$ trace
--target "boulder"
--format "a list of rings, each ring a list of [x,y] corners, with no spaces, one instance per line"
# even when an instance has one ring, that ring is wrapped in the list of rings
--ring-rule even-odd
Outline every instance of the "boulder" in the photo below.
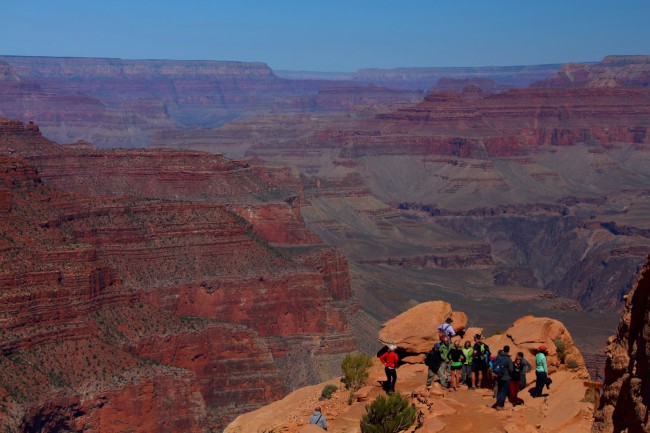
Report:
[[[384,324],[379,334],[380,342],[387,345],[394,344],[400,349],[410,354],[420,354],[428,352],[439,338],[437,329],[448,317],[452,317],[454,330],[458,332],[464,330],[467,324],[467,317],[464,313],[452,311],[450,303],[439,301],[430,301],[418,305],[395,317]]]
[[[523,352],[526,359],[534,366],[535,356],[540,345],[545,345],[547,349],[547,362],[550,372],[555,372],[562,368],[566,368],[570,365],[587,377],[588,375],[583,357],[573,342],[571,335],[563,324],[555,319],[534,317],[530,314],[515,321],[512,327],[503,334],[495,335],[484,340],[490,347],[491,351],[494,355],[507,344],[511,347],[510,353],[514,356],[518,352]]]

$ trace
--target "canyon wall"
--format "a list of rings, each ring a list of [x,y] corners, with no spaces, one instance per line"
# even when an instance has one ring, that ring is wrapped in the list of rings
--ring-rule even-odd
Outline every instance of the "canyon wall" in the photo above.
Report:
[[[0,123],[0,255],[0,306],[0,425],[12,431],[37,432],[73,431],[104,432],[203,431],[207,428],[218,430],[236,415],[283,396],[290,389],[330,376],[341,355],[356,348],[347,320],[354,312],[346,259],[304,228],[299,209],[292,206],[297,194],[261,181],[250,166],[215,155],[176,151],[99,151],[86,144],[64,147],[46,140],[35,125],[3,119]]]
[[[607,361],[605,373],[605,390],[600,402],[592,432],[596,433],[613,432],[640,433],[649,431],[648,407],[650,406],[650,381],[648,377],[650,362],[650,285],[650,255],[639,275],[637,282],[627,297],[626,306],[620,321],[617,334],[609,339],[607,350]]]

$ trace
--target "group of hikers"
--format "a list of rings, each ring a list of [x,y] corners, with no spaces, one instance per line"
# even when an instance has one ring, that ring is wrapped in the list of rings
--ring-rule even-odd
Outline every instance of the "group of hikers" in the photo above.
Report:
[[[507,344],[496,355],[492,355],[489,348],[479,333],[473,336],[473,344],[468,340],[461,345],[460,339],[451,342],[456,335],[451,317],[447,319],[438,329],[440,339],[426,355],[424,361],[428,368],[426,389],[430,390],[436,376],[442,389],[452,392],[464,386],[471,390],[493,386],[496,400],[492,407],[497,410],[504,410],[506,398],[513,406],[522,405],[525,401],[518,396],[519,391],[527,386],[526,374],[534,368],[525,358],[523,352],[518,352],[513,359]],[[385,368],[386,379],[383,389],[389,394],[394,393],[397,379],[397,367],[399,363],[399,357],[396,345],[391,345],[378,352],[380,360]],[[548,376],[548,369],[546,357],[547,349],[546,345],[540,345],[535,356],[535,370],[536,380],[535,387],[529,391],[532,397],[542,397],[544,387],[550,388],[551,380]],[[327,424],[320,407],[316,407],[308,422],[327,430]]]
[[[506,344],[494,357],[480,334],[473,335],[473,344],[468,340],[463,343],[458,339],[451,343],[452,339],[456,334],[453,328],[451,318],[447,318],[445,322],[438,328],[439,340],[425,357],[425,363],[428,367],[426,386],[429,391],[437,375],[441,388],[453,392],[464,386],[471,390],[494,385],[496,402],[492,407],[498,410],[503,410],[507,398],[514,407],[525,403],[517,394],[527,385],[526,374],[534,368],[525,358],[523,352],[518,352],[513,359],[510,353],[510,347]],[[551,380],[548,376],[548,368],[546,358],[547,347],[540,345],[535,356],[536,385],[530,392],[532,397],[543,396],[543,386],[550,387]],[[395,385],[397,378],[396,369],[399,359],[396,346],[391,345],[385,353],[381,354],[380,361],[384,364],[387,380],[384,388],[389,394],[395,391]]]

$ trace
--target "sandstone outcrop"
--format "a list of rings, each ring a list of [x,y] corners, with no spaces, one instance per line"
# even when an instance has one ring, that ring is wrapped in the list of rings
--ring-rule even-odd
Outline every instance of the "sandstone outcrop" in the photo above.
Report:
[[[589,430],[593,420],[593,403],[585,400],[584,365],[575,347],[572,354],[580,365],[577,369],[552,370],[551,375],[554,381],[545,398],[532,399],[524,389],[519,395],[526,403],[512,408],[508,402],[504,411],[496,411],[490,407],[493,401],[492,389],[467,390],[463,385],[457,392],[442,391],[436,382],[430,390],[425,389],[427,369],[422,363],[403,363],[397,370],[397,391],[410,400],[418,413],[416,423],[405,431],[412,433],[471,431],[540,432],[580,433]],[[359,423],[367,405],[384,392],[379,385],[385,378],[383,367],[375,358],[368,383],[362,388],[348,397],[348,392],[341,388],[334,393],[331,399],[317,400],[325,385],[342,385],[338,379],[297,390],[281,400],[252,412],[241,415],[225,428],[225,433],[280,431],[289,433],[312,431],[306,423],[315,405],[321,406],[330,431],[359,431]],[[551,341],[558,336],[568,343],[572,343],[565,326],[554,320],[527,316],[515,322],[504,336],[512,345],[524,350],[535,341]],[[394,334],[404,334],[411,327],[410,335],[425,335],[430,331],[426,314],[435,314],[438,320],[454,313],[448,303],[430,302],[416,306],[386,323],[380,334],[380,342],[384,338],[387,330],[392,329]],[[397,351],[403,354],[409,348],[413,350],[415,338],[405,337]],[[412,320],[419,315],[420,321]],[[468,329],[473,333],[477,328]]]
[[[609,340],[607,348],[607,362],[605,370],[605,387],[592,432],[597,433],[625,432],[630,433],[641,433],[650,431],[649,411],[650,401],[650,382],[648,369],[650,365],[650,287],[650,255],[645,265],[641,270],[637,282],[627,297],[626,306],[620,321],[617,334]]]
[[[543,345],[547,347],[547,362],[550,373],[564,369],[569,369],[579,373],[587,380],[589,376],[585,368],[585,362],[579,350],[575,345],[569,332],[562,323],[554,319],[526,316],[514,322],[513,326],[501,334],[492,336],[485,339],[486,344],[490,345],[491,351],[495,354],[506,345],[510,346],[510,353],[523,352],[526,359],[534,366],[534,359],[539,347]]]
[[[411,355],[423,354],[429,351],[438,339],[438,328],[448,317],[453,319],[452,325],[456,333],[464,331],[467,323],[467,317],[464,313],[453,311],[450,304],[442,301],[431,301],[419,304],[385,323],[379,334],[379,340],[382,344],[389,345],[394,344],[401,350]]]

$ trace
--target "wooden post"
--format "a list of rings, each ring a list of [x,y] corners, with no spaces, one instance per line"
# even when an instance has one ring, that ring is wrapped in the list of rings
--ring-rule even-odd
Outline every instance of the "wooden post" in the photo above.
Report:
[[[595,390],[594,401],[594,415],[597,410],[599,406],[599,403],[601,395],[601,391],[606,386],[600,382],[594,382],[586,381],[582,383],[586,387],[590,389],[594,389]]]

